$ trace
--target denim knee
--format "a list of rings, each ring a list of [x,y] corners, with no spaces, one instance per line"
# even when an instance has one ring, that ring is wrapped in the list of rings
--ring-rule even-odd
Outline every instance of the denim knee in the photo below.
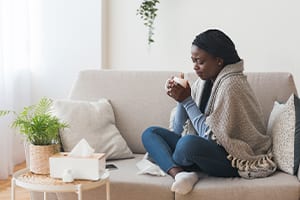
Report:
[[[147,128],[142,134],[142,138],[141,136],[142,142],[144,145],[146,140],[147,141],[150,136],[151,138],[152,131],[152,127]]]
[[[190,156],[194,153],[192,153],[194,150],[194,145],[199,145],[199,143],[196,143],[195,138],[193,138],[198,136],[190,135],[186,135],[179,140],[176,146],[176,148],[173,154],[173,160],[178,164],[183,166],[187,166],[195,164],[191,161]]]
[[[150,140],[148,139],[151,139],[151,137],[154,132],[154,130],[158,128],[159,127],[152,126],[148,128],[142,133],[142,137],[141,140],[142,138],[142,143],[145,145],[146,142]]]

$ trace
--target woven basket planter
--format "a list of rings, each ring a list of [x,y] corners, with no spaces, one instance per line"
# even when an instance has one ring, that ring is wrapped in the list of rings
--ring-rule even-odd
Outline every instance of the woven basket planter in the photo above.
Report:
[[[30,144],[29,147],[29,160],[30,158],[29,167],[31,172],[38,174],[48,174],[50,173],[49,166],[49,157],[58,152],[59,152],[59,145],[57,144],[47,145],[41,146],[43,145],[34,145]]]

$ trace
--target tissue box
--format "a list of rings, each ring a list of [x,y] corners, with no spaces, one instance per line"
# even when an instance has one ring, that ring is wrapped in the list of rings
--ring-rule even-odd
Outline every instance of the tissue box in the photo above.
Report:
[[[105,155],[104,153],[95,153],[91,156],[87,157],[78,157],[68,156],[68,153],[64,152],[62,152],[54,155],[49,158],[50,172],[50,177],[55,178],[63,178],[63,173],[64,175],[65,170],[70,169],[72,173],[72,177],[75,179],[98,180],[99,180],[105,171],[105,166],[106,162]]]

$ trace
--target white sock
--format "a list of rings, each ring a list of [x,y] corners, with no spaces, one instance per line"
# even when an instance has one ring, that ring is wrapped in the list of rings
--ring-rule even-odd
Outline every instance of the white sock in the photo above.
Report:
[[[171,191],[184,195],[190,192],[193,188],[194,184],[198,181],[198,177],[197,173],[193,172],[179,172],[175,177],[175,182],[172,184]]]

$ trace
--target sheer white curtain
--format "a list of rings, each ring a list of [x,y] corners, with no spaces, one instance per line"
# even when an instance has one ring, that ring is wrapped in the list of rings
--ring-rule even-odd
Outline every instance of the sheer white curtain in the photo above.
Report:
[[[25,106],[30,104],[31,93],[30,86],[30,67],[29,28],[29,10],[28,0],[0,0],[0,109],[20,111],[19,110]],[[12,172],[14,165],[25,160],[23,144],[20,138],[19,134],[17,134],[9,127],[14,116],[0,117],[0,179],[6,179]]]

